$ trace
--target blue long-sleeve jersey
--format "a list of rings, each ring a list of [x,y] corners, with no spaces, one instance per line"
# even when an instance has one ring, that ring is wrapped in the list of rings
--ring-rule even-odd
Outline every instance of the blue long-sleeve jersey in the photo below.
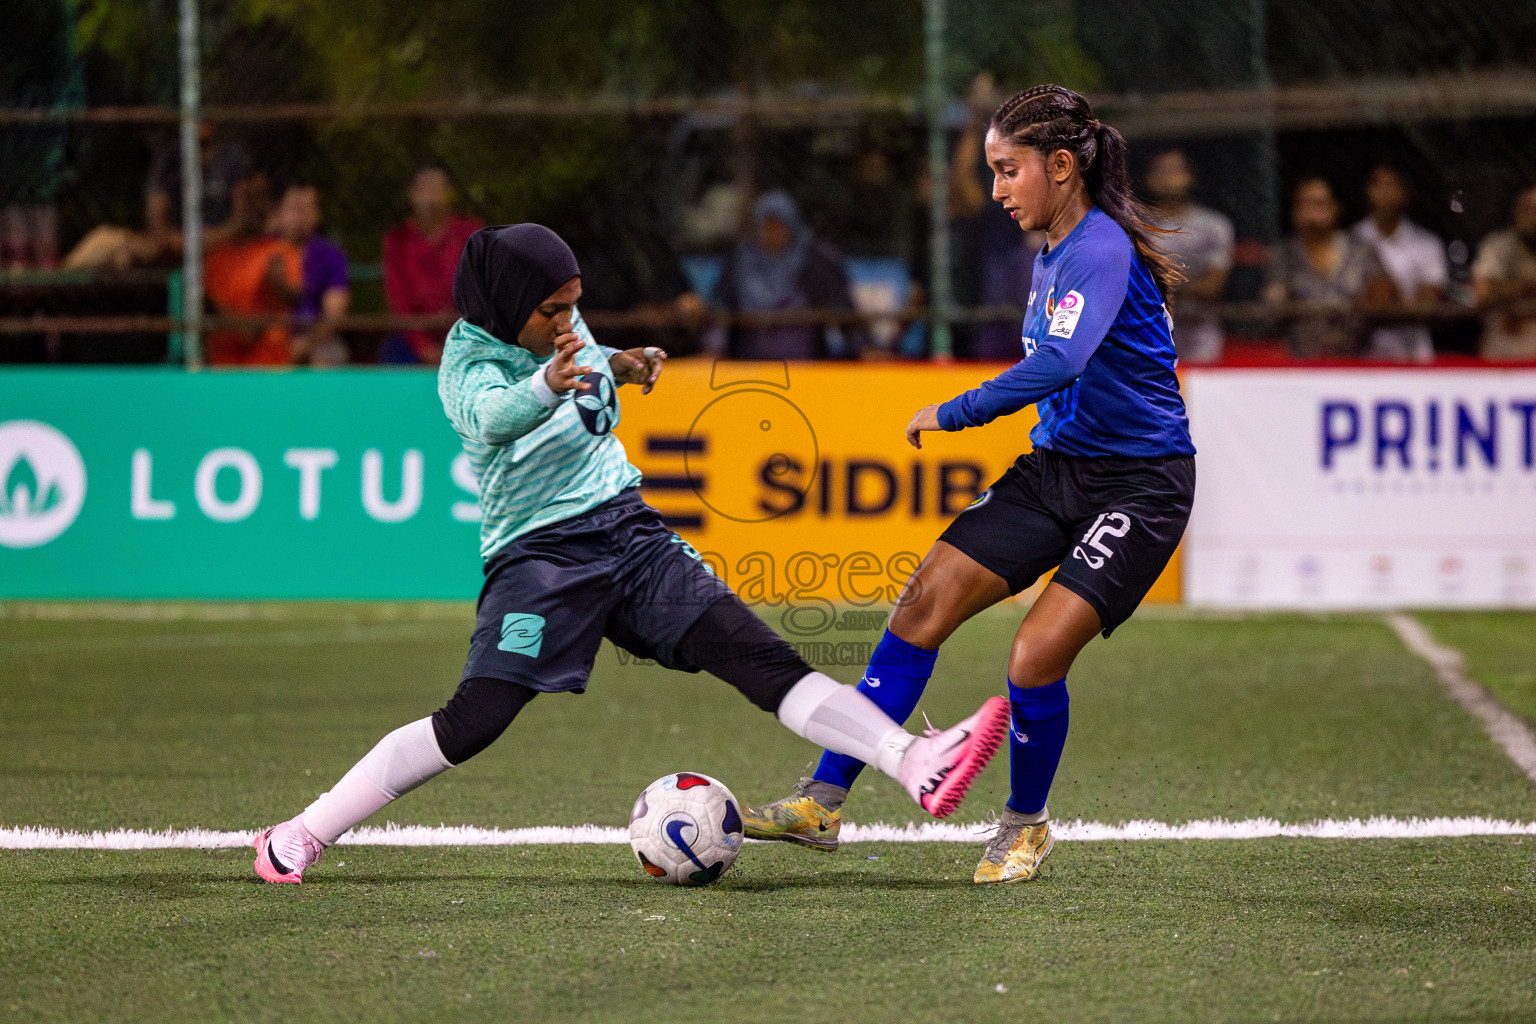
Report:
[[[1023,333],[1024,358],[1001,375],[939,406],[938,420],[946,432],[981,425],[1035,403],[1041,420],[1031,433],[1032,446],[1068,455],[1150,457],[1195,454],[1178,384],[1170,318],[1151,272],[1137,254],[1129,235],[1112,218],[1094,206],[1061,243],[1037,256]]]

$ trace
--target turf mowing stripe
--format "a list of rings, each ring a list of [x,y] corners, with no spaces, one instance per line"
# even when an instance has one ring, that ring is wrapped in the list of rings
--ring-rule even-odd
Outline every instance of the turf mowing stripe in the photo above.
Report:
[[[307,622],[328,618],[365,623],[400,622],[473,622],[474,602],[442,601],[395,602],[329,601],[295,602],[206,602],[110,601],[50,602],[0,601],[0,620],[37,621],[153,623],[182,622],[239,622],[260,623],[298,621]]]
[[[1491,739],[1506,753],[1532,782],[1536,784],[1536,736],[1522,720],[1507,710],[1479,684],[1466,674],[1464,656],[1459,650],[1438,643],[1418,619],[1406,613],[1392,613],[1385,618],[1407,649],[1430,664],[1454,699],[1471,714],[1480,720]]]
[[[1243,840],[1269,838],[1385,839],[1485,836],[1536,835],[1536,823],[1474,817],[1408,818],[1376,817],[1368,819],[1322,820],[1292,825],[1265,818],[1236,821],[1214,819],[1175,824],[1152,821],[1135,821],[1116,825],[1081,821],[1052,823],[1058,840],[1088,842],[1162,840]],[[628,829],[590,825],[499,829],[468,826],[400,826],[392,824],[358,829],[341,838],[340,844],[387,846],[507,846],[582,844],[621,845],[628,842]],[[0,828],[0,849],[94,849],[107,850],[239,848],[252,845],[254,831],[178,830],[119,830],[85,833],[35,827]],[[842,831],[843,842],[893,842],[897,843],[978,842],[990,836],[990,824],[847,824]]]
[[[444,636],[442,626],[421,622],[400,621],[387,623],[347,624],[314,629],[258,630],[242,632],[97,637],[83,636],[59,636],[16,639],[8,642],[9,650],[42,653],[70,653],[84,651],[110,651],[134,649],[218,648],[237,646],[326,646],[335,644],[422,641],[438,640]]]

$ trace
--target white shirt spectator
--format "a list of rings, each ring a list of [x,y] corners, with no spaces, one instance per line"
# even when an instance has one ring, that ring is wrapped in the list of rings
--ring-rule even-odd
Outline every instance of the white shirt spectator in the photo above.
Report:
[[[1522,240],[1514,229],[1493,232],[1480,245],[1472,270],[1473,282],[1493,281],[1509,284],[1536,283],[1536,249]],[[1484,358],[1496,360],[1536,360],[1536,318],[1514,316],[1495,310],[1486,317],[1482,348]]]
[[[1393,281],[1400,304],[1415,303],[1420,289],[1427,285],[1444,289],[1449,279],[1448,263],[1445,245],[1435,234],[1402,217],[1391,235],[1383,235],[1374,219],[1366,218],[1353,227],[1353,235],[1374,248],[1388,276]],[[1433,346],[1428,327],[1424,324],[1401,324],[1375,328],[1371,336],[1369,354],[1375,358],[1429,362],[1433,357]]]
[[[1191,203],[1181,214],[1173,215],[1154,210],[1153,223],[1174,233],[1156,236],[1157,245],[1177,259],[1186,280],[1196,280],[1215,270],[1231,270],[1234,245],[1234,229],[1231,220],[1217,211]],[[1180,361],[1195,363],[1214,362],[1220,358],[1224,340],[1223,328],[1216,318],[1181,308],[1175,292],[1173,337]]]

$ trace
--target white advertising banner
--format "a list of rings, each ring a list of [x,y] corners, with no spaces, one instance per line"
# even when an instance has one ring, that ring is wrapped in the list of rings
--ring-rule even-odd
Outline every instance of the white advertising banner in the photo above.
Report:
[[[1183,375],[1199,469],[1197,495],[1184,549],[1185,600],[1204,606],[1287,609],[1419,607],[1536,607],[1536,369],[1360,369],[1333,370],[1194,369]]]

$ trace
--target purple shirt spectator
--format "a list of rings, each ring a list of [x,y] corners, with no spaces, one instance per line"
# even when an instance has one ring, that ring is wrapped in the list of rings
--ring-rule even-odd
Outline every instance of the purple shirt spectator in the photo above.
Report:
[[[348,267],[345,255],[333,242],[319,235],[312,235],[304,248],[302,259],[302,283],[299,301],[295,309],[295,317],[301,324],[313,323],[322,313],[322,300],[325,293],[333,288],[348,289]]]
[[[318,191],[312,186],[296,182],[287,188],[271,225],[282,238],[297,248],[301,256],[299,287],[286,290],[285,301],[291,310],[296,330],[293,346],[295,361],[315,366],[336,366],[351,361],[351,352],[338,330],[351,308],[346,257],[334,243],[320,235],[321,212]]]

